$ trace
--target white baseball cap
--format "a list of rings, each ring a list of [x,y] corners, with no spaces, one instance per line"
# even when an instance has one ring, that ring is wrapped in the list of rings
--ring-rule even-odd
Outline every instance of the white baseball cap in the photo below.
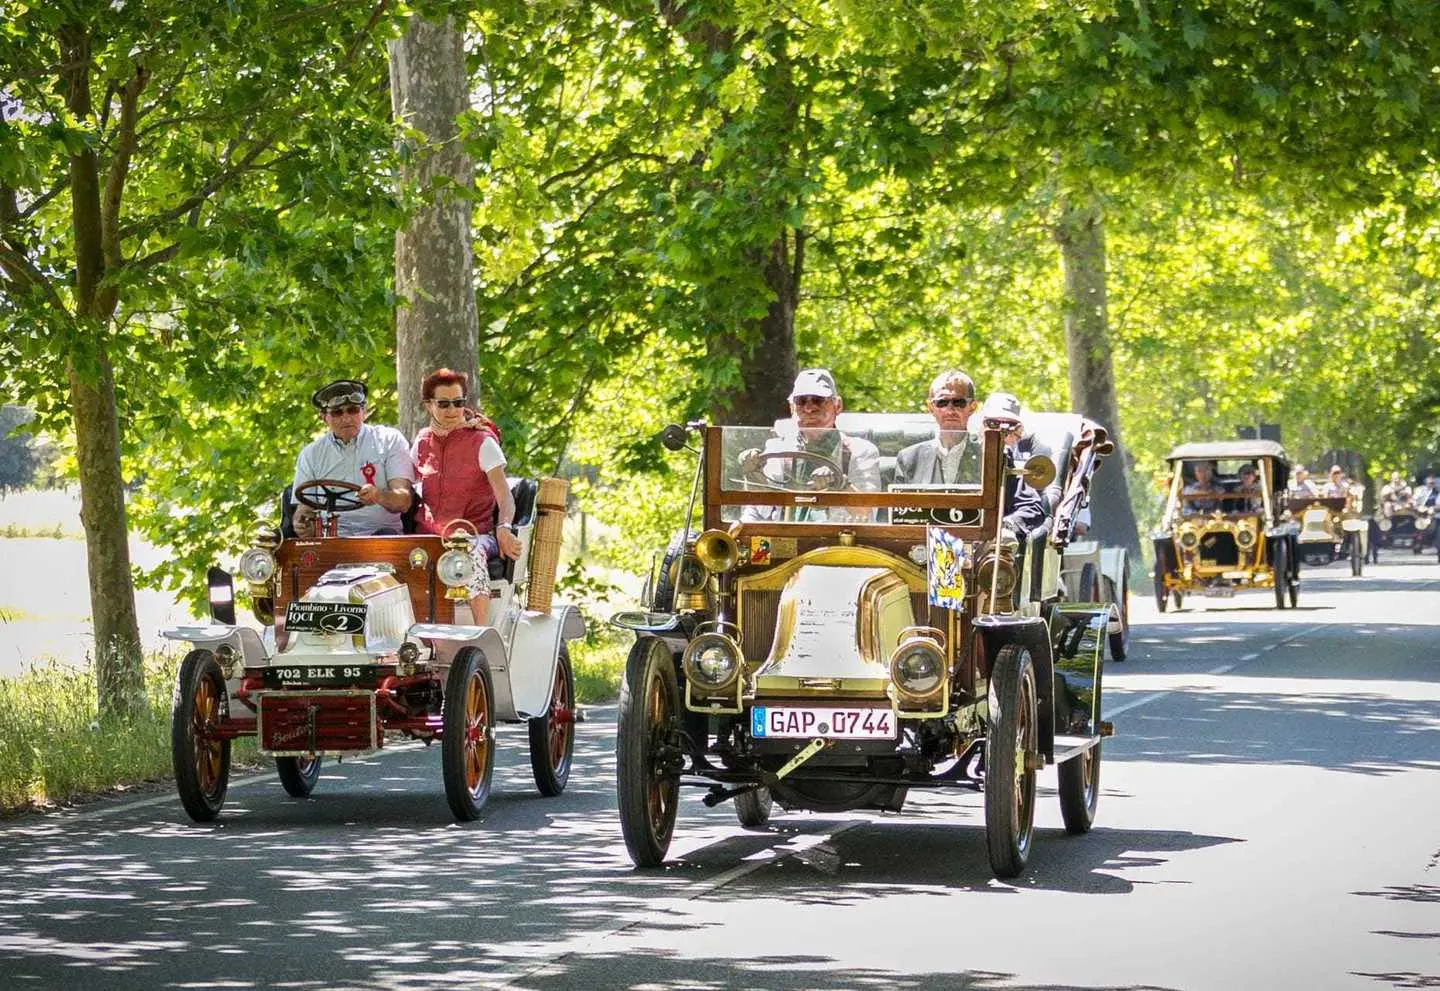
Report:
[[[828,369],[819,368],[801,370],[796,377],[789,398],[793,400],[799,396],[818,396],[827,398],[839,396],[833,375]]]
[[[981,421],[1000,421],[1017,424],[1022,424],[1022,407],[1018,398],[1012,394],[1001,392],[989,394],[981,409]]]

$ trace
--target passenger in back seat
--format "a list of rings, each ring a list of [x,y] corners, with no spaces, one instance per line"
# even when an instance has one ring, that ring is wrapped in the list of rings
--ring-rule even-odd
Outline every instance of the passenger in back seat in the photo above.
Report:
[[[1031,456],[1044,455],[1057,462],[1056,452],[1050,449],[1026,424],[1020,401],[1012,393],[996,392],[987,397],[981,412],[982,421],[998,421],[1009,426],[1006,435],[1007,449],[1015,464],[1023,466]],[[1063,495],[1062,483],[1066,466],[1056,463],[1056,477],[1039,495],[1047,518],[1053,516]]]

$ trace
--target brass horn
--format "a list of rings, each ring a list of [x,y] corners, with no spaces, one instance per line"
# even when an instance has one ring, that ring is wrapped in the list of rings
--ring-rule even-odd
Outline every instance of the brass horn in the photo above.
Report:
[[[696,556],[710,573],[721,574],[732,570],[738,563],[740,555],[738,543],[730,533],[717,529],[709,529],[700,534],[695,540],[694,551]]]

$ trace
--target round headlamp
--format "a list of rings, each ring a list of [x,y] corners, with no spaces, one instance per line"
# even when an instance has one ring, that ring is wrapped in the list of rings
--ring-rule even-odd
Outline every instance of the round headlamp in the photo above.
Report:
[[[251,548],[243,553],[239,562],[239,572],[244,579],[253,584],[263,584],[267,582],[274,576],[276,569],[276,560],[268,549],[260,548]]]
[[[696,637],[687,646],[682,656],[682,664],[686,677],[694,687],[707,691],[718,691],[726,688],[734,682],[741,668],[741,656],[738,644],[729,636],[719,633],[706,633]]]
[[[1415,523],[1416,529],[1426,529],[1431,523],[1431,518],[1422,515],[1416,517]]]
[[[1387,519],[1383,519],[1378,522],[1379,527],[1382,532],[1388,532],[1392,527],[1391,521]]]
[[[1194,549],[1199,544],[1199,534],[1193,530],[1186,530],[1180,534],[1179,541],[1182,547],[1186,549]]]
[[[1251,547],[1256,541],[1256,532],[1247,528],[1242,528],[1236,534],[1236,542],[1239,547],[1246,548]]]
[[[896,649],[890,661],[890,676],[897,693],[909,702],[925,702],[932,699],[942,691],[947,674],[944,655],[936,641],[926,638],[913,638],[902,641]]]
[[[476,568],[468,550],[452,549],[443,553],[436,562],[436,573],[440,581],[448,587],[453,588],[467,585],[475,576]]]

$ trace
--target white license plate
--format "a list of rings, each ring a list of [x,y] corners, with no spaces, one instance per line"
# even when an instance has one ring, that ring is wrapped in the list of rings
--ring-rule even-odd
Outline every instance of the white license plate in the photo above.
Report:
[[[759,738],[810,738],[821,737],[836,739],[894,739],[896,735],[894,712],[889,708],[853,707],[816,707],[758,706],[751,709],[752,736]]]

